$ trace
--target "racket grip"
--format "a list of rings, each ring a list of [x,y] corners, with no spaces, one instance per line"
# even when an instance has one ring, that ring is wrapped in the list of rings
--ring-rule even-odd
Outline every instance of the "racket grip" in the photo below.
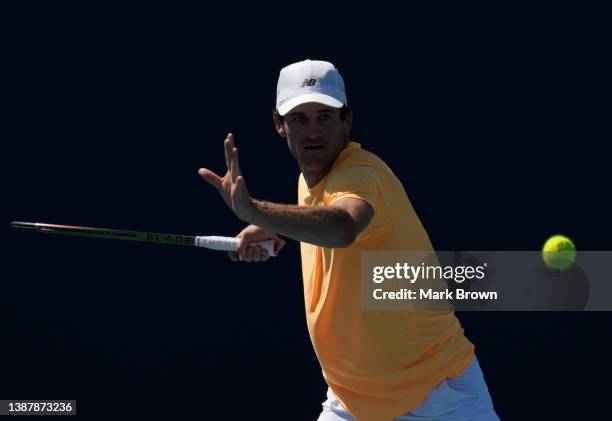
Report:
[[[239,239],[233,237],[211,236],[197,236],[195,239],[195,245],[198,247],[202,247],[216,250],[231,251],[237,251]],[[273,257],[278,254],[280,244],[278,240],[267,240],[250,243],[250,246],[259,246],[266,250],[269,256]]]

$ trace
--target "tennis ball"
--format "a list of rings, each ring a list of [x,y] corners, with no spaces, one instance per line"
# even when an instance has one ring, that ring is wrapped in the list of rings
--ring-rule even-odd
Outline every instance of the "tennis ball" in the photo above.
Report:
[[[544,245],[542,251],[543,259],[545,263],[549,268],[559,270],[564,270],[570,267],[574,262],[576,254],[576,248],[572,241],[568,238],[562,235],[554,235],[547,240]]]

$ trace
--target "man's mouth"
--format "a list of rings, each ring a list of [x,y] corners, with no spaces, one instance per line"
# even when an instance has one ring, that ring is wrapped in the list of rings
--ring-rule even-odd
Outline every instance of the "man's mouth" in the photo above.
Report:
[[[304,146],[304,149],[307,150],[313,150],[322,149],[326,146],[322,144],[311,144],[313,145],[308,145]]]

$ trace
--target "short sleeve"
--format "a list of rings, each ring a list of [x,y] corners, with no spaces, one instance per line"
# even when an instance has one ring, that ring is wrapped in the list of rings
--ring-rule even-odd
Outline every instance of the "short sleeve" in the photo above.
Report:
[[[377,236],[383,232],[389,221],[386,217],[388,213],[384,206],[385,202],[380,189],[380,181],[379,176],[375,169],[367,166],[356,166],[341,170],[330,178],[325,187],[324,201],[325,205],[330,205],[344,198],[357,198],[365,201],[374,209],[374,216],[368,227],[361,232],[356,241],[368,240]]]
[[[355,166],[338,172],[332,176],[325,186],[325,195],[324,200],[326,205],[330,205],[341,199],[349,197],[357,198],[367,201],[375,210],[378,204],[378,189],[376,181],[378,177],[374,169],[364,166]]]

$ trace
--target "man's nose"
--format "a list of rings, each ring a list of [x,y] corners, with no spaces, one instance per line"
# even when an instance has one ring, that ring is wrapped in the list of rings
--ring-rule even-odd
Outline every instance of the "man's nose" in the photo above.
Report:
[[[305,136],[309,138],[316,139],[320,138],[322,135],[322,128],[320,124],[318,122],[314,121],[309,121],[311,122],[308,122],[305,128]]]

